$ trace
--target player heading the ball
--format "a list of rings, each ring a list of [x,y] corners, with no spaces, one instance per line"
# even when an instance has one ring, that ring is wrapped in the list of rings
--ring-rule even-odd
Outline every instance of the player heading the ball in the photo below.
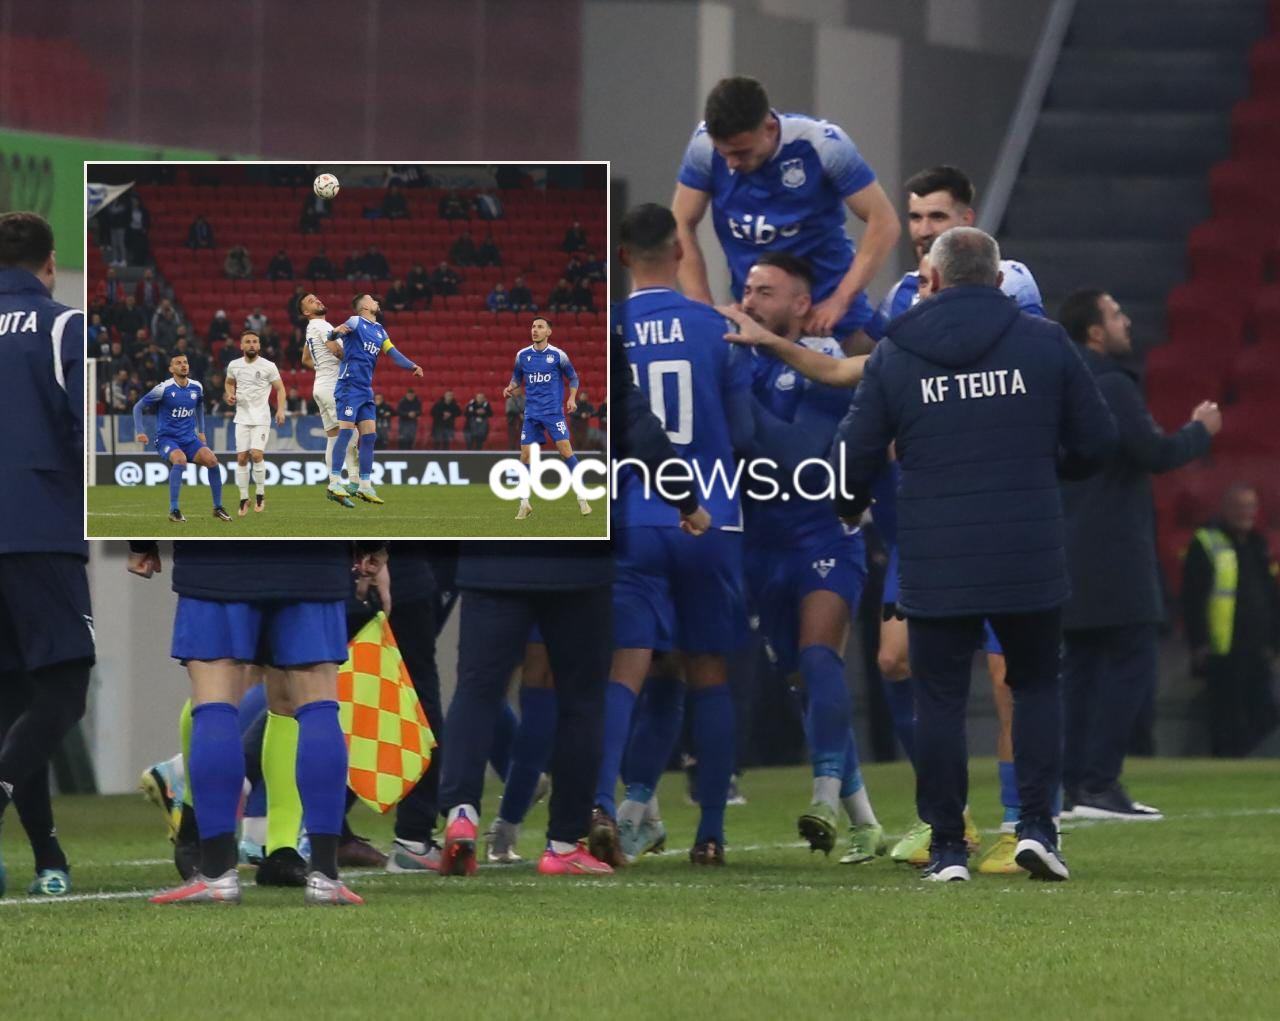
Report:
[[[394,363],[420,377],[424,376],[422,368],[409,360],[395,348],[384,329],[375,319],[381,308],[378,300],[372,294],[360,293],[351,302],[355,314],[329,334],[325,344],[334,355],[341,354],[342,361],[334,394],[339,429],[330,462],[331,475],[328,490],[330,498],[347,496],[341,481],[341,469],[354,431],[359,430],[359,486],[353,495],[369,503],[383,504],[370,482],[376,436],[376,412],[372,382],[376,360],[381,353],[387,353]]]
[[[579,462],[572,450],[565,417],[564,379],[571,385],[566,409],[571,415],[577,407],[578,378],[566,352],[549,344],[553,326],[545,316],[537,316],[531,323],[531,345],[518,352],[514,364],[512,380],[503,392],[503,397],[511,397],[523,384],[526,398],[525,414],[522,426],[520,461],[528,478],[532,447],[543,443],[549,435],[571,472]],[[521,521],[533,512],[527,496],[522,499],[516,518]],[[578,504],[583,516],[591,513],[591,506],[579,495]]]
[[[326,469],[331,465],[333,451],[339,431],[339,423],[336,413],[335,390],[342,364],[342,343],[340,339],[329,345],[328,339],[335,329],[326,319],[327,307],[317,295],[309,293],[302,296],[298,304],[299,313],[306,321],[306,341],[302,358],[303,366],[314,370],[315,374],[312,397],[317,406],[327,438],[324,459]],[[358,491],[359,473],[358,448],[349,445],[346,456],[347,479],[346,488],[349,495]],[[347,507],[355,507],[347,496],[328,492],[328,498]]]

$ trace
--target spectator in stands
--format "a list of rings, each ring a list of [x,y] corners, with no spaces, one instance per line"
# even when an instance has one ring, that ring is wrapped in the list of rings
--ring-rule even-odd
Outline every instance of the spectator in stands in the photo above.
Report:
[[[135,300],[137,304],[143,311],[144,316],[151,318],[162,301],[161,289],[152,269],[148,268],[144,272],[142,278],[135,287]]]
[[[169,362],[169,357],[166,351],[160,348],[153,337],[147,348],[143,351],[137,360],[137,369],[144,379],[158,381],[164,378]]]
[[[188,358],[190,377],[204,383],[209,367],[209,358],[204,346],[197,336],[186,337],[185,326],[179,329],[179,341],[188,340]]]
[[[591,287],[585,278],[581,278],[574,284],[570,301],[571,310],[577,312],[586,312],[595,311]]]
[[[128,217],[126,241],[129,262],[135,265],[141,265],[150,261],[150,249],[148,237],[150,224],[149,213],[141,196],[134,191],[131,195]]]
[[[444,395],[431,407],[431,414],[433,421],[433,441],[436,449],[449,450],[456,426],[457,416],[463,411],[454,398],[452,389],[445,391]]]
[[[299,232],[304,236],[311,234],[318,234],[320,231],[320,219],[309,202],[304,204],[299,223]]]
[[[362,264],[363,262],[363,256],[359,249],[353,249],[352,254],[344,261],[344,275],[348,281],[359,281],[365,278]]]
[[[250,315],[245,318],[244,329],[247,331],[252,331],[261,337],[267,328],[269,321],[268,317],[263,310],[261,306],[254,306],[253,310]]]
[[[571,285],[576,283],[584,272],[582,263],[578,256],[574,253],[570,258],[568,263],[564,271],[563,276]]]
[[[437,269],[432,275],[432,288],[435,294],[443,296],[453,296],[459,293],[460,276],[446,261],[442,261]]]
[[[252,264],[247,249],[242,245],[236,245],[229,250],[224,262],[224,276],[230,280],[243,279],[247,280],[252,278]]]
[[[550,293],[548,299],[548,309],[553,312],[562,312],[571,311],[572,299],[572,293],[566,279],[562,277]]]
[[[126,239],[130,216],[129,208],[122,195],[106,209],[105,213],[98,214],[107,217],[110,229],[111,247],[111,266],[119,268],[128,265]]]
[[[105,277],[97,286],[95,293],[111,305],[115,305],[123,300],[124,294],[124,289],[122,284],[118,279],[114,268],[109,267],[106,271]]]
[[[308,293],[305,284],[299,283],[295,285],[295,292],[286,300],[286,318],[291,323],[305,325],[305,320],[299,312],[299,304],[301,300]]]
[[[177,338],[177,332],[181,322],[171,304],[166,299],[161,307],[156,313],[152,321],[151,331],[152,339],[162,351],[167,352],[175,345]]]
[[[409,219],[409,212],[406,198],[396,183],[392,183],[388,187],[384,197],[381,210],[383,218],[391,220]]]
[[[102,323],[101,315],[96,313],[91,316],[90,323],[86,330],[90,351],[96,351],[101,347],[110,350],[110,329]]]
[[[102,287],[100,282],[97,293],[90,300],[89,310],[90,315],[96,314],[100,316],[103,325],[110,329],[115,326],[115,311],[113,306],[109,304],[102,292]]]
[[[507,398],[505,408],[507,423],[507,448],[511,450],[518,449],[522,430],[523,418],[525,410],[525,399],[522,389]]]
[[[229,339],[231,332],[230,324],[225,311],[220,309],[215,312],[206,333],[206,342],[211,348],[220,341]]]
[[[360,262],[362,274],[373,280],[389,280],[391,275],[389,265],[385,257],[374,245],[370,245]]]
[[[414,389],[409,388],[398,404],[397,412],[399,417],[399,449],[406,450],[414,449],[419,420],[422,412],[422,404]]]
[[[578,221],[574,221],[571,227],[567,230],[560,248],[567,253],[572,253],[585,250],[587,242],[586,233]]]
[[[448,261],[455,265],[463,267],[477,266],[477,252],[470,231],[463,231],[450,248]]]
[[[297,417],[306,413],[306,405],[297,387],[290,387],[287,392],[286,401],[286,410],[287,414]]]
[[[215,249],[215,239],[211,226],[203,215],[197,215],[189,227],[187,242],[187,247],[193,249]]]
[[[122,336],[133,336],[141,329],[145,329],[147,325],[146,319],[132,294],[125,294],[124,299],[124,304],[116,310],[116,327]]]
[[[587,391],[583,389],[578,393],[576,410],[569,414],[569,424],[572,444],[575,449],[585,449],[587,445],[587,439],[590,419],[596,414],[595,409],[588,399]]]
[[[221,372],[215,370],[208,380],[204,388],[206,411],[206,415],[216,415],[222,413],[220,409],[224,406],[222,402],[225,388],[225,375]],[[238,353],[230,344],[228,346],[233,351],[233,359]]]
[[[511,310],[509,298],[502,283],[497,282],[487,299],[486,304],[490,311],[495,312],[503,312]]]
[[[129,370],[122,368],[113,374],[108,396],[108,403],[113,412],[124,412],[129,409],[128,394],[128,386]]]
[[[235,343],[229,341],[222,346],[217,355],[218,362],[223,372],[227,370],[230,364],[235,358],[239,357],[239,350]]]
[[[304,214],[309,209],[319,219],[331,218],[332,214],[332,204],[330,200],[322,198],[312,192],[305,195],[303,205]]]
[[[299,370],[302,366],[302,359],[306,341],[305,332],[305,327],[296,322],[292,327],[289,340],[284,351],[283,360],[288,366]]]
[[[326,246],[321,246],[316,255],[309,261],[306,272],[306,277],[311,281],[323,280],[332,281],[335,277],[334,268],[327,255]]]
[[[273,326],[267,326],[261,336],[260,356],[279,365],[281,361],[281,342],[279,334]]]
[[[478,392],[465,408],[465,432],[467,450],[482,450],[488,435],[493,409],[483,392]]]
[[[439,215],[441,219],[448,221],[469,219],[469,215],[465,204],[457,191],[453,190],[441,198],[439,205]]]
[[[1205,680],[1209,703],[1210,752],[1217,757],[1247,756],[1277,725],[1277,710],[1272,689],[1272,662],[1280,653],[1280,588],[1277,584],[1277,567],[1264,534],[1257,529],[1258,493],[1250,486],[1238,483],[1229,487],[1223,497],[1220,516],[1196,531],[1186,551],[1182,591],[1183,624],[1191,652],[1193,674]]]
[[[394,414],[390,405],[386,402],[382,393],[375,393],[376,437],[375,446],[380,449],[387,449],[390,445],[390,438],[391,420]]]
[[[415,263],[412,270],[407,276],[406,281],[410,291],[412,303],[422,302],[422,310],[430,310],[432,291],[431,278],[422,263]]]
[[[1223,421],[1217,405],[1206,401],[1193,410],[1189,424],[1167,437],[1147,412],[1135,373],[1127,365],[1132,353],[1129,320],[1109,293],[1084,289],[1070,295],[1059,309],[1058,320],[1076,343],[1118,425],[1119,443],[1114,456],[1094,475],[1062,482],[1066,562],[1069,567],[1071,595],[1063,608],[1064,800],[1085,814],[1106,813],[1106,817],[1139,819],[1160,813],[1130,798],[1120,780],[1129,738],[1145,702],[1154,695],[1157,673],[1157,630],[1163,619],[1150,474],[1170,471],[1206,454]]]
[[[131,367],[136,365],[138,359],[150,344],[148,330],[140,327],[133,334],[129,335],[131,339],[125,344],[125,352],[131,363]]]
[[[294,280],[294,269],[291,261],[285,249],[281,248],[272,258],[269,263],[265,278],[269,281],[284,280]]]
[[[527,286],[523,275],[519,275],[515,279],[513,286],[508,295],[510,306],[514,311],[537,311],[537,306],[534,302],[533,294]]]
[[[132,367],[129,357],[125,353],[119,340],[111,342],[108,369],[108,374],[113,377],[121,372],[125,372],[125,379]]]
[[[607,428],[607,400],[601,403],[597,410],[597,416],[598,428],[593,428],[589,434],[596,449],[604,450],[606,446]]]
[[[481,267],[501,266],[502,262],[500,253],[495,240],[492,235],[488,235],[481,244],[476,254],[476,264]]]
[[[412,295],[401,279],[396,279],[388,290],[386,295],[381,303],[385,310],[395,312],[412,311]]]
[[[190,357],[189,342],[185,334],[176,338],[172,347],[167,357],[171,359],[180,355],[184,357],[188,358],[188,367],[190,370]]]
[[[126,391],[127,409],[131,411],[133,407],[151,387],[145,386],[143,381],[137,372],[135,371],[130,373],[126,386]]]
[[[597,260],[594,252],[588,252],[586,260],[582,265],[582,275],[588,282],[604,282],[606,279],[606,267],[604,263]]]

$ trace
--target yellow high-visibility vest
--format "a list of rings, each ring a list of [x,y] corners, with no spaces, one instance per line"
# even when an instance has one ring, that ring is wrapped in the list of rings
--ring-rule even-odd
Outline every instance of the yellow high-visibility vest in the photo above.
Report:
[[[1228,655],[1231,649],[1238,584],[1238,561],[1235,549],[1225,534],[1219,529],[1206,527],[1196,530],[1195,537],[1205,550],[1213,567],[1213,583],[1208,602],[1208,626],[1211,652],[1216,655]]]

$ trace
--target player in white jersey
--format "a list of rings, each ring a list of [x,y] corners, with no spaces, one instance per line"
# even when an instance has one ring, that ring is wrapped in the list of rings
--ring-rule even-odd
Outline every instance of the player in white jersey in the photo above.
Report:
[[[237,456],[237,481],[240,493],[239,516],[246,516],[249,505],[249,481],[251,473],[257,491],[254,507],[255,513],[265,510],[265,466],[263,458],[272,419],[268,401],[272,388],[276,393],[277,412],[274,419],[277,426],[283,425],[286,405],[285,389],[277,365],[260,356],[261,342],[259,334],[246,330],[239,341],[243,356],[233,360],[226,369],[226,403],[235,407],[235,432]]]
[[[307,321],[306,338],[302,361],[304,366],[315,370],[313,398],[318,408],[326,437],[325,464],[328,471],[339,430],[334,391],[342,361],[343,343],[341,339],[328,341],[335,328],[326,320],[327,308],[316,294],[306,294],[299,300],[299,313]],[[357,489],[359,477],[358,446],[351,443],[346,454],[347,486],[349,492]],[[348,506],[355,507],[349,499],[341,498],[336,501]]]

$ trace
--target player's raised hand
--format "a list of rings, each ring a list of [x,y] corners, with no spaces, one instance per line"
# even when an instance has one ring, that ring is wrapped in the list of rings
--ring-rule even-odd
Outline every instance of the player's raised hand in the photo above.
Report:
[[[415,365],[413,369],[413,375],[416,377],[423,377],[424,372],[421,366]]]
[[[702,506],[698,506],[694,511],[687,515],[681,515],[680,529],[691,536],[700,536],[706,533],[710,527],[711,523],[710,515]]]
[[[769,347],[783,342],[781,338],[769,331],[761,324],[754,320],[736,305],[715,305],[717,312],[736,325],[737,331],[724,334],[724,339],[730,342],[756,346]]]
[[[143,433],[138,433],[136,436],[136,441],[144,445],[144,446],[148,444],[149,440],[147,434]]]
[[[805,329],[810,335],[819,337],[832,336],[836,325],[848,311],[850,301],[840,298],[838,291],[813,307],[806,320]]]
[[[162,564],[158,551],[143,553],[129,552],[127,560],[127,569],[129,573],[135,574],[143,578],[150,578],[154,574],[162,573]]]

